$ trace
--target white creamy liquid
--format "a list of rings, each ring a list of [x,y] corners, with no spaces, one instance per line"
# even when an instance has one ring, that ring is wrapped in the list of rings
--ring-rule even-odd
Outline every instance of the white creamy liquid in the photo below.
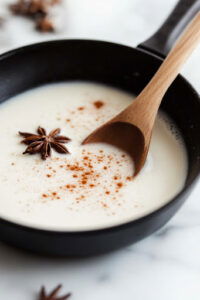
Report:
[[[141,173],[133,181],[131,177],[133,173],[133,165],[131,159],[120,150],[108,145],[103,144],[80,146],[81,142],[90,132],[125,108],[133,99],[133,95],[124,92],[104,85],[82,82],[71,82],[43,86],[24,93],[0,105],[1,135],[0,162],[0,217],[22,224],[34,227],[55,230],[79,230],[103,228],[133,220],[152,212],[165,204],[182,189],[185,182],[187,171],[187,160],[186,153],[183,143],[174,126],[173,126],[174,135],[170,129],[171,125],[161,114],[157,119],[154,130],[147,162]],[[48,132],[56,128],[61,128],[61,134],[71,138],[71,142],[66,145],[71,154],[65,155],[52,151],[52,157],[45,161],[41,160],[40,155],[23,155],[26,145],[19,143],[23,138],[19,136],[18,131],[31,132],[35,133],[39,125],[45,128]],[[93,104],[97,101],[97,107]]]

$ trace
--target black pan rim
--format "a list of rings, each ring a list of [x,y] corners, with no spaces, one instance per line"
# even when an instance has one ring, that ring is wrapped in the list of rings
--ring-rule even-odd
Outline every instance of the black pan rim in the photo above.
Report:
[[[164,58],[149,51],[145,49],[144,49],[138,45],[137,47],[133,47],[123,44],[113,42],[105,40],[86,39],[82,38],[84,39],[69,38],[71,39],[58,39],[35,43],[30,44],[15,48],[4,53],[0,54],[0,62],[5,59],[11,57],[11,56],[20,54],[24,52],[25,51],[35,50],[40,47],[49,45],[67,43],[87,43],[102,44],[126,49],[131,51],[132,50],[144,53],[144,54],[152,57],[160,61],[160,64],[164,59]],[[192,85],[185,77],[180,74],[177,77],[184,81],[184,85],[185,83],[192,91],[194,95],[195,95],[198,99],[200,103],[200,96]]]
[[[164,205],[158,208],[152,212],[136,219],[120,224],[118,224],[104,228],[83,230],[78,231],[52,230],[44,229],[22,224],[16,222],[10,221],[5,218],[0,217],[0,223],[6,225],[11,226],[24,231],[37,233],[42,235],[55,236],[78,236],[99,235],[107,233],[112,232],[120,231],[129,227],[136,225],[153,218],[158,214],[159,214],[171,207],[171,206],[186,194],[197,182],[200,177],[200,168],[199,172],[188,186],[186,184],[181,191]],[[0,62],[5,59],[15,55],[21,54],[25,51],[35,50],[40,47],[54,44],[71,43],[71,42],[78,43],[86,43],[103,44],[123,48],[140,52],[144,53],[146,55],[151,56],[160,61],[160,64],[163,60],[163,58],[139,47],[136,48],[122,44],[107,41],[103,40],[87,39],[57,39],[59,40],[54,40],[35,43],[16,48],[9,51],[0,55]],[[183,83],[189,87],[199,103],[200,105],[200,99],[199,95],[189,82],[181,75],[177,75],[183,82]]]

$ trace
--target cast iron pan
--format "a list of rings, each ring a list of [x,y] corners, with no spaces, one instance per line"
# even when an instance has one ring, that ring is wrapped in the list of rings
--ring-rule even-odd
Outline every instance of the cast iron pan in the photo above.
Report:
[[[71,80],[89,80],[109,84],[133,93],[138,94],[154,74],[176,39],[186,25],[200,8],[200,1],[190,0],[181,0],[170,16],[160,29],[155,35],[135,49],[121,45],[101,41],[79,40],[64,40],[47,42],[24,47],[7,53],[0,56],[0,102],[5,101],[11,97],[24,91],[43,84]],[[151,234],[165,224],[177,211],[191,192],[199,174],[200,168],[200,101],[196,92],[182,76],[178,76],[174,83],[168,91],[162,104],[162,108],[176,123],[182,134],[187,148],[189,165],[187,180],[184,189],[166,205],[154,212],[142,218],[122,225],[100,230],[77,232],[56,232],[31,228],[12,223],[4,219],[0,219],[0,239],[9,244],[42,254],[65,256],[82,256],[99,254],[131,244]]]

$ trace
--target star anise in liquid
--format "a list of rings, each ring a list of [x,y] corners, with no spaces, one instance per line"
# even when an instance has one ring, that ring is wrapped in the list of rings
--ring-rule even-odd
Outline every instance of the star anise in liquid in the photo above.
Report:
[[[19,132],[20,135],[24,137],[24,139],[20,142],[28,145],[26,149],[23,153],[24,154],[31,154],[40,153],[43,160],[46,160],[46,158],[51,156],[51,148],[52,148],[59,153],[65,154],[69,154],[69,152],[67,148],[62,144],[67,143],[71,140],[68,137],[59,135],[59,134],[61,130],[58,128],[53,130],[47,135],[46,131],[43,127],[38,127],[37,132],[36,134],[32,133],[23,132]]]
[[[63,285],[59,285],[48,295],[47,296],[46,290],[44,286],[42,287],[39,295],[39,299],[37,300],[67,300],[71,295],[71,293],[69,293],[63,296],[59,297],[58,298],[58,294],[62,286]]]

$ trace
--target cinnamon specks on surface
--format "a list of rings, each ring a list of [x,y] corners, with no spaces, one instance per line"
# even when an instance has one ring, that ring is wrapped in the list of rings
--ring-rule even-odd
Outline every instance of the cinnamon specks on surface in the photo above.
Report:
[[[123,184],[122,182],[118,182],[117,185],[118,188],[122,188]]]
[[[94,100],[93,105],[94,105],[96,109],[100,109],[101,108],[105,105],[103,101],[99,100],[95,101]]]
[[[47,201],[67,199],[70,194],[70,198],[74,199],[71,207],[74,207],[84,201],[89,197],[95,197],[95,200],[104,208],[108,208],[113,200],[118,205],[120,201],[116,202],[116,193],[120,193],[121,189],[126,186],[131,179],[131,176],[122,176],[119,167],[113,171],[113,165],[116,165],[119,156],[114,153],[113,154],[107,153],[101,148],[97,151],[82,149],[80,153],[80,159],[54,158],[53,161],[58,161],[58,168],[55,176],[58,176],[64,178],[62,184],[53,189],[54,190],[49,189],[43,192],[42,197],[43,200]],[[53,175],[54,167],[48,167],[49,171],[46,176],[49,178]],[[126,164],[127,162],[126,154],[121,160],[122,164]],[[107,200],[102,202],[102,197]]]
[[[92,122],[93,125],[93,121],[96,121],[96,126],[102,122],[102,117],[105,118],[106,116],[104,108],[108,107],[107,106],[105,102],[101,100],[93,100],[88,103],[88,102],[83,105],[77,106],[72,109],[68,110],[68,116],[69,117],[65,118],[65,122],[72,128],[76,128],[79,126],[78,125],[88,129],[91,128],[90,121],[88,123],[88,115],[92,116],[93,119]]]
[[[79,109],[77,110],[81,111],[85,109],[85,107],[83,106],[81,106],[77,108]]]
[[[59,200],[61,199],[58,193],[59,192],[52,192],[48,193],[43,193],[42,196],[42,203],[45,203],[49,200]]]
[[[49,196],[46,194],[42,194],[43,199],[44,198],[47,198]]]

